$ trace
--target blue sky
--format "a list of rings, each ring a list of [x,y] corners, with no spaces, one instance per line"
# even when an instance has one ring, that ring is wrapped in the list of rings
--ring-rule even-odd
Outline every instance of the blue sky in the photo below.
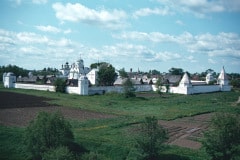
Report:
[[[46,67],[60,68],[62,64],[66,62],[73,63],[81,56],[86,66],[99,61],[104,61],[110,63],[117,69],[125,68],[127,71],[131,68],[135,71],[139,70],[144,71],[155,69],[161,72],[167,72],[171,67],[181,68],[192,73],[205,71],[210,68],[219,73],[223,65],[228,73],[232,72],[240,73],[240,0],[234,0],[143,0],[139,1],[117,0],[103,0],[91,1],[87,0],[65,1],[43,0],[1,0],[0,5],[0,65],[14,64],[27,69],[42,69]]]

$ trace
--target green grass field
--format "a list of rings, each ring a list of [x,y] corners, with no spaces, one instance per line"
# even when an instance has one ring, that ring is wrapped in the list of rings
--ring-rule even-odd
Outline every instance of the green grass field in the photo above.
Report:
[[[188,95],[164,94],[163,97],[153,96],[154,97],[143,96],[148,93],[142,93],[140,97],[126,99],[122,96],[118,94],[112,94],[89,96],[82,96],[40,91],[16,89],[5,89],[1,87],[0,89],[7,91],[46,97],[53,99],[47,102],[49,103],[66,107],[72,107],[91,111],[112,114],[117,116],[115,118],[95,120],[87,120],[83,121],[69,120],[72,124],[76,142],[78,143],[88,150],[103,154],[110,159],[134,159],[134,147],[135,141],[133,132],[131,132],[134,126],[142,121],[145,116],[155,116],[159,119],[168,120],[196,115],[204,113],[215,112],[223,112],[240,113],[240,105],[235,103],[240,95],[240,91],[224,92],[219,92],[207,94]],[[21,141],[24,128],[8,127],[0,126],[0,136],[1,150],[0,157],[4,159],[24,159],[24,153],[22,153]],[[168,159],[172,160],[176,159],[189,160],[197,160],[208,159],[203,149],[197,150],[188,149],[175,146],[168,146],[166,150],[163,153],[163,159]]]

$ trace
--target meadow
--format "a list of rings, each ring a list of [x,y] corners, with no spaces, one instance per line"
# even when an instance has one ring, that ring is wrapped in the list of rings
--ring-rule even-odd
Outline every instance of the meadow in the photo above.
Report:
[[[236,103],[240,95],[240,92],[237,90],[229,92],[219,92],[206,94],[188,95],[164,94],[161,96],[155,93],[138,93],[136,98],[125,98],[122,95],[114,93],[102,95],[84,96],[39,91],[16,89],[5,89],[1,87],[1,91],[5,91],[25,94],[49,98],[48,103],[54,106],[61,106],[80,109],[84,110],[113,115],[113,117],[104,119],[91,119],[85,120],[67,119],[70,121],[74,133],[75,141],[87,150],[93,152],[98,153],[109,159],[135,159],[136,155],[135,146],[135,135],[134,128],[143,121],[144,117],[149,116],[154,116],[160,120],[172,120],[184,117],[189,117],[206,113],[227,112],[240,114],[240,105]],[[0,151],[1,149],[0,157],[4,159],[25,159],[24,146],[22,142],[22,136],[24,131],[24,127],[13,127],[0,125]],[[196,150],[172,145],[168,145],[162,155],[163,158],[172,160],[176,159],[189,160],[195,160],[208,159],[208,158],[203,148]]]

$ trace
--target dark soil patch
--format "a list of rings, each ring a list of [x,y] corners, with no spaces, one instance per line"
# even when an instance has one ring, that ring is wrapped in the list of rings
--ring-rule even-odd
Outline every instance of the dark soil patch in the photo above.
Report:
[[[30,95],[16,93],[10,92],[4,92],[0,91],[0,97],[1,101],[0,106],[1,109],[6,108],[17,108],[34,107],[42,107],[51,106],[45,101],[48,101],[53,100],[48,98],[43,97],[39,97]]]
[[[47,103],[47,101],[51,100],[51,99],[43,97],[38,97],[30,95],[22,94],[11,92],[0,92],[1,101],[0,106],[0,124],[8,126],[24,126],[28,125],[29,122],[35,118],[38,113],[39,112],[43,111],[48,112],[60,112],[67,118],[79,120],[98,119],[109,118],[116,117],[113,115],[109,115],[107,114],[88,111],[75,108],[63,107],[57,106],[53,106]]]

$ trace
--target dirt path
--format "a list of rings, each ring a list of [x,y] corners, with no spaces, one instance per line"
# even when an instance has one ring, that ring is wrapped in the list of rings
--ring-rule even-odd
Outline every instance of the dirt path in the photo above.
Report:
[[[168,143],[171,144],[183,147],[195,149],[199,149],[201,147],[201,143],[197,140],[203,136],[203,131],[207,130],[209,125],[210,120],[213,115],[212,113],[207,113],[209,114],[204,114],[191,117],[187,117],[178,119],[171,121],[159,121],[159,125],[160,124],[165,128],[167,129],[170,137]]]

